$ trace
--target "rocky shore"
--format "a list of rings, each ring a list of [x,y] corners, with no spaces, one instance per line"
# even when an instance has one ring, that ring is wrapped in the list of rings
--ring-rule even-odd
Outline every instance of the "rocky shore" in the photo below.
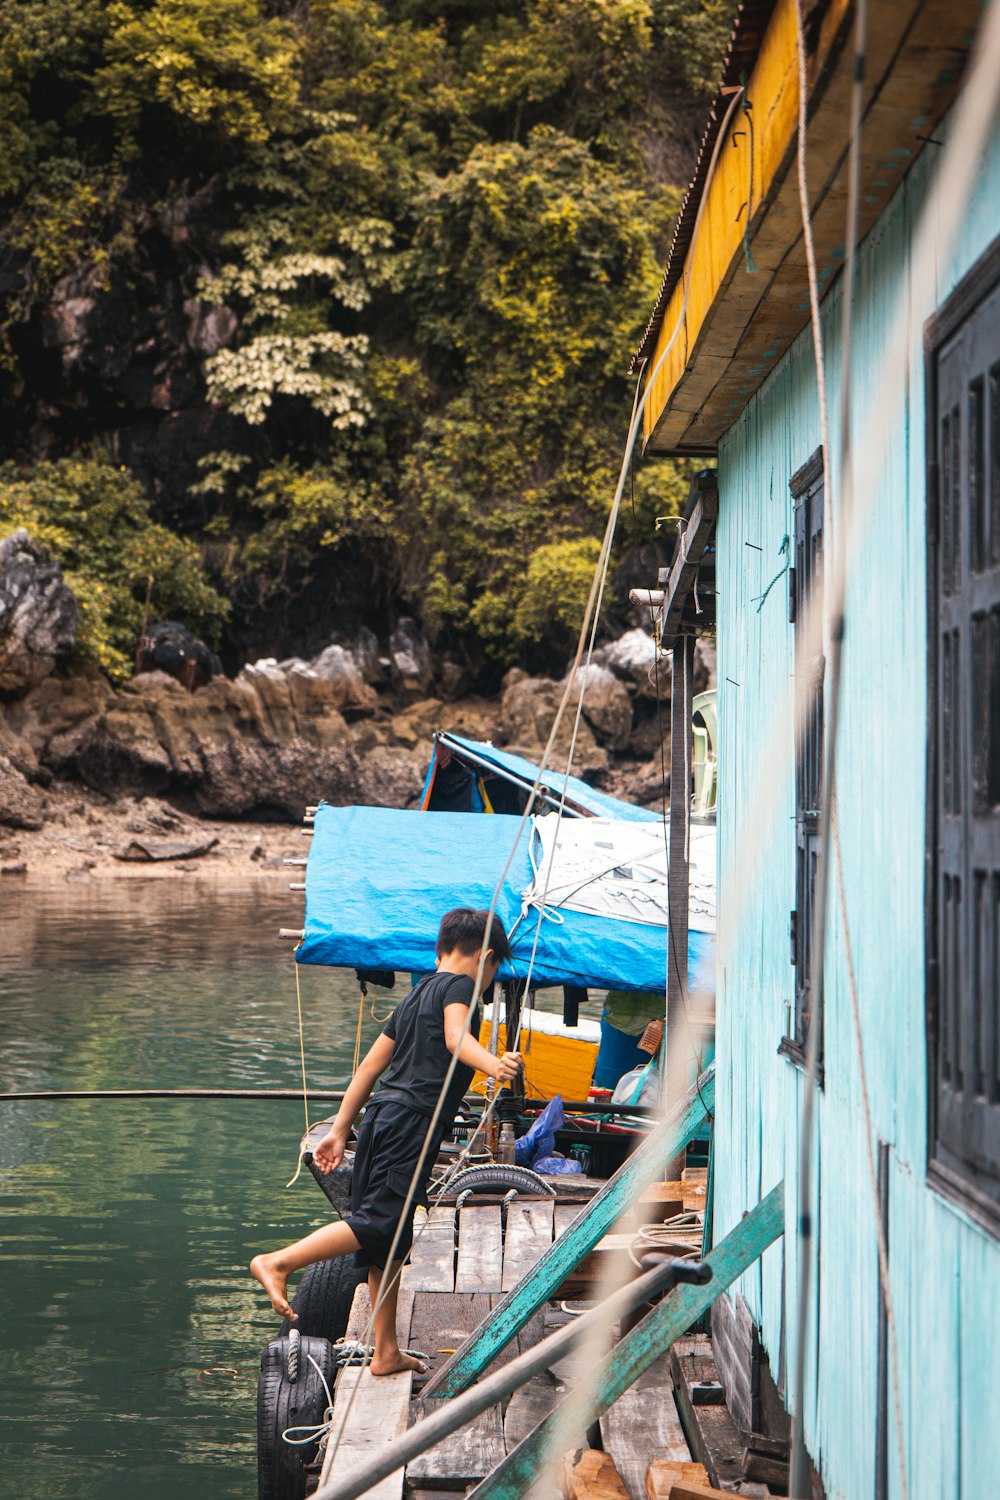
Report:
[[[143,670],[117,690],[95,669],[72,670],[65,661],[73,621],[64,586],[22,533],[0,544],[17,566],[0,569],[0,873],[87,878],[92,872],[283,870],[283,858],[305,852],[298,825],[307,805],[319,801],[409,807],[417,803],[429,759],[432,735],[438,727],[506,746],[533,760],[541,756],[565,682],[510,670],[496,699],[463,694],[463,675],[453,662],[438,663],[410,620],[400,621],[383,649],[370,631],[349,642],[333,642],[311,660],[259,660],[231,678],[218,674],[192,689],[162,669]],[[638,626],[599,650],[583,675],[586,691],[574,758],[574,772],[630,801],[659,802],[661,735],[669,728],[669,663],[662,660],[653,674],[653,642]],[[564,764],[573,728],[575,698],[563,721],[551,764]],[[715,680],[711,652],[700,644],[697,687]]]

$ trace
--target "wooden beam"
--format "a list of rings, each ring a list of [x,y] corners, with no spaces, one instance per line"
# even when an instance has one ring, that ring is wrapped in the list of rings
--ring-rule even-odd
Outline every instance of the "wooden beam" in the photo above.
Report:
[[[711,1341],[702,1335],[678,1342],[671,1352],[670,1361],[678,1407],[693,1457],[705,1465],[711,1484],[738,1484],[743,1478],[741,1435],[725,1403],[725,1395],[712,1354]]]
[[[556,1421],[560,1431],[583,1435],[639,1377],[658,1358],[704,1314],[721,1291],[727,1289],[783,1232],[784,1184],[780,1184],[713,1249],[707,1259],[713,1270],[713,1281],[705,1286],[682,1285],[676,1288],[628,1333],[602,1362],[593,1379],[573,1392],[556,1412],[547,1418],[472,1492],[476,1500],[517,1500],[539,1479],[548,1461]]]
[[[555,1295],[571,1271],[583,1260],[647,1186],[665,1171],[666,1167],[711,1118],[715,1099],[715,1066],[709,1066],[694,1087],[668,1117],[657,1124],[645,1142],[605,1184],[500,1305],[430,1383],[425,1394],[452,1397],[472,1384],[542,1305]]]
[[[560,1489],[567,1500],[632,1500],[613,1459],[609,1453],[583,1447],[566,1454],[562,1458],[560,1478]]]
[[[692,478],[692,490],[697,489],[698,497],[685,527],[680,531],[664,594],[664,600],[660,613],[660,639],[663,649],[673,649],[678,641],[684,611],[690,598],[706,547],[712,536],[718,515],[718,484],[715,471],[705,471]]]
[[[709,1485],[707,1472],[702,1464],[693,1461],[655,1460],[649,1463],[646,1475],[645,1484],[646,1500],[667,1500],[673,1486],[683,1483]]]

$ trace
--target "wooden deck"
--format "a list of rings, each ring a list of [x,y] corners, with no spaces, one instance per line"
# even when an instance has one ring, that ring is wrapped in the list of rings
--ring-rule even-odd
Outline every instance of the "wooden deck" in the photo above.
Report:
[[[515,1199],[507,1209],[504,1231],[500,1206],[465,1204],[457,1214],[454,1207],[433,1208],[403,1276],[399,1321],[400,1342],[427,1355],[431,1375],[533,1265],[580,1211],[580,1205],[554,1204],[552,1200]],[[431,1492],[463,1493],[490,1472],[562,1399],[573,1378],[572,1361],[562,1361],[558,1367],[533,1378],[502,1406],[492,1408],[368,1492],[376,1500],[402,1500],[403,1492],[429,1500]],[[688,1462],[692,1459],[678,1416],[667,1361],[661,1362],[601,1420],[602,1443],[620,1472],[631,1500],[646,1500],[646,1469],[653,1460]],[[428,1378],[403,1374],[375,1379],[365,1370],[350,1367],[341,1372],[335,1389],[335,1415],[353,1400],[340,1444],[329,1443],[323,1464],[321,1483],[338,1478],[421,1416],[420,1390]],[[500,1363],[533,1346],[567,1316],[553,1303],[536,1315],[499,1359]],[[357,1291],[347,1335],[360,1338],[370,1314],[367,1287]],[[534,1489],[531,1500],[546,1500],[546,1486]]]

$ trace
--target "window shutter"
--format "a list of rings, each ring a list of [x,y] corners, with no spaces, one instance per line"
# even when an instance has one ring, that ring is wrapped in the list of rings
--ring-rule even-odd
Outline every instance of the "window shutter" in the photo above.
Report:
[[[1000,1226],[1000,743],[1000,289],[996,274],[972,303],[963,283],[957,314],[935,344],[931,371],[933,455],[930,473],[936,481],[937,528],[930,531],[932,768],[929,839],[928,957],[936,979],[936,1014],[931,1025],[931,1171],[986,1221]]]

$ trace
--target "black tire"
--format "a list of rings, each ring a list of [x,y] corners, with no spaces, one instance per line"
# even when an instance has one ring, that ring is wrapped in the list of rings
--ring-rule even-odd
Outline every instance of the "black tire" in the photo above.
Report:
[[[355,1269],[353,1254],[311,1265],[305,1271],[291,1303],[298,1316],[294,1326],[303,1337],[312,1336],[324,1338],[334,1343],[346,1333],[355,1290],[367,1277],[367,1272]],[[281,1335],[287,1334],[291,1326],[286,1318],[281,1325]]]
[[[267,1346],[261,1357],[257,1400],[258,1500],[304,1500],[306,1493],[305,1465],[314,1461],[318,1452],[318,1440],[303,1446],[292,1446],[284,1441],[283,1433],[290,1428],[321,1423],[327,1404],[327,1396],[320,1378],[307,1356],[315,1358],[332,1392],[336,1370],[335,1359],[329,1341],[306,1336],[300,1339],[297,1377],[293,1382],[288,1376],[289,1337],[280,1337]]]
[[[459,1174],[450,1185],[449,1192],[460,1193],[467,1190],[484,1193],[505,1193],[513,1189],[524,1194],[557,1197],[555,1189],[538,1174],[528,1168],[511,1165],[493,1165],[473,1168]]]

